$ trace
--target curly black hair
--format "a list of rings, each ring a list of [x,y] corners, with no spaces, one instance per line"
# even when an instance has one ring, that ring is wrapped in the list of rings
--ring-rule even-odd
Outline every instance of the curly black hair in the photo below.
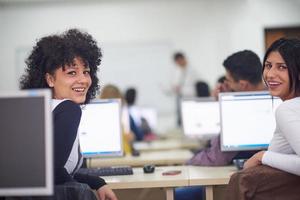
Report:
[[[85,103],[88,103],[91,99],[95,97],[98,88],[99,90],[97,72],[99,64],[100,65],[102,56],[101,49],[97,46],[97,42],[93,39],[91,35],[85,32],[80,31],[77,29],[71,29],[59,35],[52,35],[41,38],[33,48],[31,53],[25,62],[27,66],[25,70],[25,74],[21,77],[20,82],[20,88],[23,89],[49,88],[45,78],[46,73],[53,75],[55,70],[61,67],[65,70],[65,66],[71,65],[76,57],[80,57],[86,66],[90,67],[90,74],[92,83],[87,93]]]

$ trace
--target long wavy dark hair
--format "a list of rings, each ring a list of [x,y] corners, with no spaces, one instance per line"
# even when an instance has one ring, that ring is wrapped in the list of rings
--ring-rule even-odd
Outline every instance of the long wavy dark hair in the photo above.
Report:
[[[47,73],[54,75],[55,70],[61,67],[65,70],[65,66],[71,65],[76,57],[80,57],[86,66],[90,68],[90,74],[92,83],[87,93],[85,103],[88,103],[91,99],[95,97],[96,93],[99,88],[97,74],[98,66],[100,65],[102,56],[101,49],[97,46],[97,42],[93,39],[91,35],[85,32],[80,31],[77,29],[71,29],[59,35],[52,35],[44,37],[37,41],[37,42],[26,61],[26,66],[25,73],[20,80],[20,88],[23,89],[49,88],[45,77]]]

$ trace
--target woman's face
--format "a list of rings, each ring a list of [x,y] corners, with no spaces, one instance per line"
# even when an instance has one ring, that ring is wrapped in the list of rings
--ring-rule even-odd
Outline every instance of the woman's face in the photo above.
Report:
[[[53,90],[53,95],[54,99],[69,99],[79,104],[84,103],[86,99],[86,95],[88,90],[91,85],[90,69],[84,65],[81,58],[77,57],[74,60],[72,65],[65,66],[65,70],[61,67],[56,70],[53,75],[47,74],[46,79],[48,84]]]
[[[265,62],[264,65],[263,77],[266,82],[270,92],[272,96],[276,96],[282,98],[280,99],[285,100],[290,99],[294,97],[294,93],[289,89],[290,81],[289,79],[288,68],[285,62],[279,52],[275,51],[270,53]]]

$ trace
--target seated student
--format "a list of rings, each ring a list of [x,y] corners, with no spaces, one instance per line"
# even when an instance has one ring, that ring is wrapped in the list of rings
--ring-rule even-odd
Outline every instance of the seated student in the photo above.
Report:
[[[143,137],[143,140],[148,141],[150,141],[156,139],[157,137],[153,132],[146,118],[144,118],[141,114],[139,109],[135,104],[137,94],[137,90],[135,88],[131,87],[125,91],[125,99],[127,103],[128,107],[128,112],[134,123],[134,125],[136,125],[142,133]]]
[[[265,82],[271,94],[282,99],[283,101],[276,110],[275,119],[276,117],[276,128],[271,142],[267,151],[261,151],[257,153],[244,164],[244,170],[232,176],[228,187],[229,191],[228,195],[228,199],[233,200],[237,199],[241,200],[252,199],[287,199],[291,200],[300,198],[300,136],[299,132],[300,122],[300,40],[296,39],[284,39],[282,38],[274,42],[268,49],[264,57],[263,76]]]
[[[136,142],[137,141],[142,141],[144,137],[144,135],[142,131],[139,126],[138,126],[129,112],[128,105],[121,92],[117,86],[111,84],[107,84],[101,91],[100,98],[120,98],[122,101],[123,112],[123,116],[124,118],[128,118],[129,122],[129,127],[132,133],[134,134]],[[127,124],[127,122],[124,123]]]
[[[75,172],[81,167],[82,161],[82,157],[79,144],[79,137],[77,132],[81,117],[81,110],[80,105],[88,103],[95,96],[98,85],[97,70],[101,60],[102,55],[95,40],[88,34],[75,29],[71,29],[60,35],[51,35],[40,39],[34,47],[26,62],[27,65],[26,72],[21,79],[20,85],[22,89],[44,88],[48,88],[52,89],[53,101],[54,143],[54,175],[55,185],[68,185],[80,182],[88,184],[91,188],[96,190],[98,197],[102,200],[108,199],[113,200],[117,200],[115,195],[102,178],[94,176],[83,175]],[[65,197],[56,197],[62,199]]]
[[[130,125],[130,118],[128,113],[128,109],[126,105],[126,103],[120,91],[117,86],[110,84],[106,84],[102,89],[100,93],[100,99],[105,99],[116,98],[121,99],[122,107],[122,120],[121,118],[122,124],[123,138],[124,152],[127,154],[132,154],[132,143],[135,139],[135,135],[132,133]]]
[[[230,91],[226,82],[226,77],[224,76],[220,76],[222,77],[219,77],[216,84],[214,88],[211,92],[211,96],[215,98],[214,99],[218,100],[218,96],[220,92],[225,92]]]
[[[253,52],[248,50],[244,50],[235,53],[229,56],[223,63],[226,70],[226,84],[228,85],[229,91],[233,91],[237,92],[244,91],[258,91],[266,89],[262,80],[261,75],[262,65],[258,56]],[[186,164],[190,165],[209,166],[222,166],[231,164],[233,159],[238,158],[248,158],[252,156],[255,152],[251,151],[236,152],[222,152],[220,145],[220,134],[214,138],[211,139],[209,147],[203,149],[191,158]],[[176,200],[187,199],[202,199],[201,188],[196,189],[193,187],[189,187],[187,188],[179,188],[175,190]],[[225,91],[219,91],[222,92],[227,92]]]
[[[197,81],[195,84],[196,97],[208,97],[210,96],[210,92],[209,85],[204,81]]]

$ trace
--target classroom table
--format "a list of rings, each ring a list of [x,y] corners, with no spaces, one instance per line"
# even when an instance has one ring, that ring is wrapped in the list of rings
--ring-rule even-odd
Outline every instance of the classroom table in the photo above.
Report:
[[[155,172],[151,174],[144,174],[142,168],[133,168],[134,173],[133,175],[117,176],[112,176],[104,177],[106,181],[112,189],[125,189],[148,188],[164,188],[166,193],[166,200],[174,200],[174,190],[176,187],[191,186],[204,186],[206,193],[206,200],[213,200],[213,190],[214,186],[220,185],[224,185],[228,184],[230,177],[232,173],[236,172],[236,168],[234,166],[214,167],[190,166],[163,166],[159,167],[156,167]],[[173,175],[165,176],[161,173],[171,170],[179,170],[182,172],[177,175]]]
[[[205,186],[206,196],[206,200],[213,200],[213,187],[219,185],[227,185],[232,174],[237,171],[236,167],[234,166],[211,167],[195,166],[188,166],[189,180],[189,186]]]
[[[137,156],[127,155],[123,157],[113,158],[94,158],[90,159],[87,161],[88,167],[92,168],[99,167],[113,166],[128,165],[134,167],[138,167],[143,166],[147,164],[162,165],[181,165],[183,164],[194,155],[191,151],[184,149],[179,149],[177,150],[168,150],[162,151],[146,152],[142,152],[141,151],[140,156]]]
[[[156,167],[155,171],[154,173],[146,174],[143,172],[142,168],[133,168],[134,175],[114,176],[103,177],[110,187],[112,189],[119,189],[154,188],[164,188],[166,193],[166,200],[174,200],[174,188],[177,187],[188,186],[189,182],[188,169],[186,166],[165,166],[163,167]],[[162,175],[162,173],[171,170],[179,170],[182,172],[177,175]]]
[[[157,140],[149,142],[144,142],[146,141],[140,142],[135,142],[133,145],[135,149],[141,152],[148,151],[159,151],[164,150],[183,149],[200,149],[201,147],[203,148],[206,143],[198,141],[197,139],[192,139],[183,138],[179,139],[173,139]]]

